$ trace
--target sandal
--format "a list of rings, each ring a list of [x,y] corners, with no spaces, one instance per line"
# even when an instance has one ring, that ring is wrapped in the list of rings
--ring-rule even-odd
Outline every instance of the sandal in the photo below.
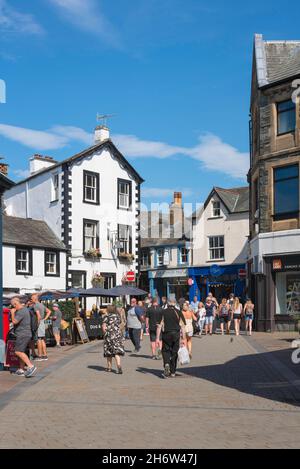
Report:
[[[105,371],[108,372],[112,372],[112,368],[105,368]]]

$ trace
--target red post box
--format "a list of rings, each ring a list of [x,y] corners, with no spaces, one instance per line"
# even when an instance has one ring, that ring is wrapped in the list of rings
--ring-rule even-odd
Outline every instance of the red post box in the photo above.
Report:
[[[7,308],[3,308],[3,313],[2,317],[3,325],[3,339],[6,343],[7,336],[9,331],[9,316],[10,310]]]

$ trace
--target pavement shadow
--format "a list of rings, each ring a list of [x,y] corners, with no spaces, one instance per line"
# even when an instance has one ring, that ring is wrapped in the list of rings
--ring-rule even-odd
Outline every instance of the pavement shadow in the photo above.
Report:
[[[92,366],[88,366],[88,370],[89,369],[96,371],[103,372],[107,369],[104,367],[96,365],[94,366],[90,365]]]
[[[274,368],[274,359],[291,372],[300,380],[300,365],[294,365],[291,359],[292,353],[291,349],[277,351],[236,357],[232,360],[224,364],[219,365],[199,366],[179,367],[178,371],[180,375],[192,378],[205,380],[227,388],[233,389],[248,395],[256,396],[281,403],[287,403],[300,408],[300,387],[299,382],[292,384],[293,379],[289,380],[283,377],[281,373]],[[138,368],[137,372],[145,374],[151,374],[158,378],[162,378],[162,370],[142,368]]]

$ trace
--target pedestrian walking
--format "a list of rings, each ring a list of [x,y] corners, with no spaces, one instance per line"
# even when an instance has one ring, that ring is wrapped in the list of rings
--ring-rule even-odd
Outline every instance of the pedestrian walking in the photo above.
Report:
[[[199,304],[198,297],[196,296],[194,296],[194,298],[192,302],[191,301],[191,306],[195,314],[198,312]]]
[[[147,309],[146,314],[146,327],[149,332],[150,337],[151,351],[152,355],[152,359],[155,360],[159,359],[162,348],[162,336],[160,333],[159,342],[158,344],[156,338],[157,326],[161,318],[163,309],[159,306],[157,297],[152,300],[152,306]]]
[[[15,350],[15,354],[19,360],[19,368],[15,374],[19,376],[24,376],[27,378],[29,378],[35,374],[37,370],[36,366],[33,365],[28,356],[26,352],[32,339],[32,332],[31,317],[29,309],[25,305],[21,303],[20,299],[16,297],[12,299],[11,303],[13,308],[11,311],[11,319],[13,324],[16,337]],[[28,368],[25,372],[25,365]]]
[[[137,306],[137,301],[134,297],[131,301],[131,305],[127,313],[127,325],[129,336],[134,346],[134,352],[138,354],[141,348],[140,344],[142,324],[144,319],[143,316],[143,311]]]
[[[226,325],[226,334],[229,335],[230,333],[231,318],[230,307],[228,303],[226,298],[223,298],[218,310],[219,317],[221,329],[221,334],[224,335],[224,325]]]
[[[54,315],[53,316],[53,321],[52,325],[53,329],[53,333],[56,341],[56,347],[60,348],[61,347],[60,340],[60,334],[62,317],[62,313],[58,304],[56,303],[54,304],[53,305],[53,311]]]
[[[119,313],[117,307],[109,305],[106,313],[103,318],[102,328],[104,336],[104,356],[107,360],[107,365],[106,372],[112,372],[112,367],[113,359],[115,359],[117,368],[116,374],[124,374],[121,365],[121,357],[125,356],[124,343],[124,334],[121,329],[122,323],[122,318]]]
[[[139,300],[137,304],[138,304],[138,306],[142,312],[141,319],[141,333],[140,340],[142,341],[146,332],[146,320],[145,322],[146,307],[143,301]]]
[[[206,300],[205,309],[206,309],[205,324],[205,332],[207,336],[209,334],[211,337],[213,334],[213,325],[216,314],[216,306],[214,302],[213,301],[211,296],[208,296]]]
[[[168,301],[166,297],[162,297],[162,300],[161,305],[162,309],[167,309],[168,307]]]
[[[185,346],[186,337],[185,336],[185,326],[186,324],[185,319],[181,311],[176,308],[176,300],[170,300],[168,308],[164,309],[159,323],[157,327],[157,337],[156,335],[157,347],[160,343],[160,335],[162,331],[162,350],[164,369],[163,377],[167,378],[171,377],[176,378],[176,373],[178,357],[178,353],[180,346],[180,340],[182,345]],[[182,333],[182,338],[180,339],[180,333]]]
[[[205,310],[204,304],[203,302],[199,302],[198,307],[198,311],[197,313],[199,328],[200,331],[199,334],[201,338],[202,334],[205,324],[206,308]]]
[[[47,321],[51,314],[51,311],[43,304],[39,300],[39,296],[36,294],[31,294],[31,301],[34,312],[39,315],[39,323],[37,333],[37,346],[38,352],[37,361],[46,361],[48,360],[46,344],[46,334],[45,321]]]
[[[194,334],[194,330],[193,321],[197,322],[197,318],[194,312],[192,307],[186,304],[183,307],[182,312],[185,319],[186,324],[185,327],[186,347],[187,347],[189,354],[191,360],[192,358],[192,339]]]
[[[236,297],[234,301],[233,308],[233,317],[234,321],[235,331],[236,336],[239,336],[240,334],[240,325],[242,317],[243,308],[238,297]]]
[[[246,334],[249,332],[250,337],[252,334],[252,328],[254,317],[254,311],[255,305],[253,304],[251,299],[248,299],[245,304],[244,307],[244,312],[246,324],[245,328],[246,330]]]

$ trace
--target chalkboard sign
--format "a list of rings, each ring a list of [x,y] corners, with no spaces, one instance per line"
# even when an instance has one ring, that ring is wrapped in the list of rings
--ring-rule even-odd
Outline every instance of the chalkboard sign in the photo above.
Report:
[[[75,319],[74,321],[77,331],[82,342],[83,343],[89,342],[89,337],[88,337],[86,329],[84,323],[82,319]]]
[[[102,319],[100,318],[93,318],[91,319],[86,319],[85,321],[85,325],[87,333],[89,339],[100,339],[103,337],[102,326]]]
[[[8,340],[6,346],[6,351],[5,362],[4,366],[6,367],[15,368],[19,368],[19,360],[15,354],[15,340]]]

